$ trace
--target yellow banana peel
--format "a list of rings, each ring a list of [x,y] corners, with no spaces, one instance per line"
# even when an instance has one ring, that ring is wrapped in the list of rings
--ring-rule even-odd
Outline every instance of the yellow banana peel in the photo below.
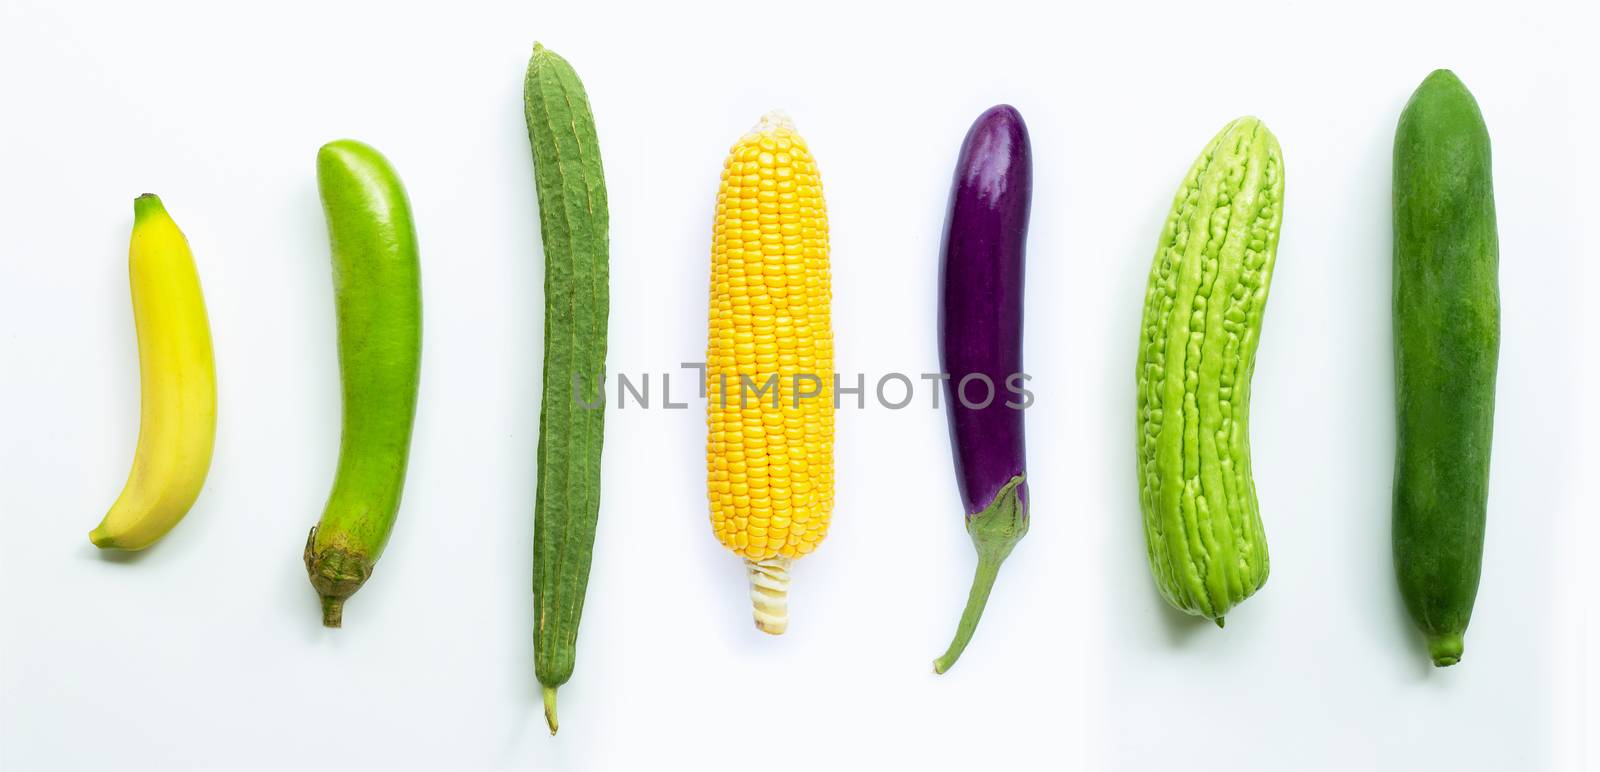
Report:
[[[216,375],[210,330],[196,266],[186,239],[156,196],[147,193],[135,199],[135,220],[130,244],[129,273],[141,371],[141,424],[133,465],[124,490],[89,538],[97,547],[140,551],[159,540],[186,515],[201,491],[211,463],[216,425]]]

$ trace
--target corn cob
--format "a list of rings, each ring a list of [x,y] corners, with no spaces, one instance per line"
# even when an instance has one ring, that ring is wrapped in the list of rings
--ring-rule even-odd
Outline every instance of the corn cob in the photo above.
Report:
[[[717,201],[713,240],[706,378],[708,401],[708,484],[712,527],[719,541],[746,561],[757,629],[775,635],[785,631],[790,561],[813,551],[825,536],[833,503],[833,376],[827,224],[820,179],[808,148],[786,115],[771,112],[733,146],[724,165]]]

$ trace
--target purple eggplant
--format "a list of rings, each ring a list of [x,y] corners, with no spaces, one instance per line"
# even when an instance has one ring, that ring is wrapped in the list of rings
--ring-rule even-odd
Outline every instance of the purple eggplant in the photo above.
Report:
[[[965,523],[978,552],[976,575],[953,642],[933,666],[942,674],[954,664],[974,634],[1001,565],[1028,530],[1028,501],[1025,474],[1024,409],[1031,400],[1022,370],[1024,256],[1032,187],[1031,151],[1026,127],[1018,111],[1008,105],[997,105],[979,116],[965,137],[956,165],[942,247],[939,335],[955,470],[964,507]]]

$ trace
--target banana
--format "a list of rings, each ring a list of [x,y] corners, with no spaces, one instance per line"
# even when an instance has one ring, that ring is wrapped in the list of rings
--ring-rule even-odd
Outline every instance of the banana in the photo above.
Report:
[[[124,489],[102,521],[88,536],[98,548],[140,550],[159,540],[183,518],[198,497],[211,464],[216,426],[216,379],[210,329],[195,263],[186,239],[154,194],[143,194],[134,201],[135,219],[129,252],[129,273],[141,372],[141,424],[134,461]]]

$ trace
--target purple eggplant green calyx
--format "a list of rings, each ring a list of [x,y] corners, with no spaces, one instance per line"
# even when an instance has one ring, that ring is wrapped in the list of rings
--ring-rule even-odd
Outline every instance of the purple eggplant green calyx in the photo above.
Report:
[[[968,131],[957,160],[942,248],[939,336],[951,438],[956,474],[964,506],[965,523],[979,556],[975,578],[954,638],[946,652],[934,662],[935,673],[944,673],[957,661],[976,629],[1001,565],[1028,530],[1028,502],[1025,465],[1023,372],[1022,359],[1024,256],[1032,189],[1031,150],[1026,127],[1019,113],[1010,105],[998,105],[982,113]]]

